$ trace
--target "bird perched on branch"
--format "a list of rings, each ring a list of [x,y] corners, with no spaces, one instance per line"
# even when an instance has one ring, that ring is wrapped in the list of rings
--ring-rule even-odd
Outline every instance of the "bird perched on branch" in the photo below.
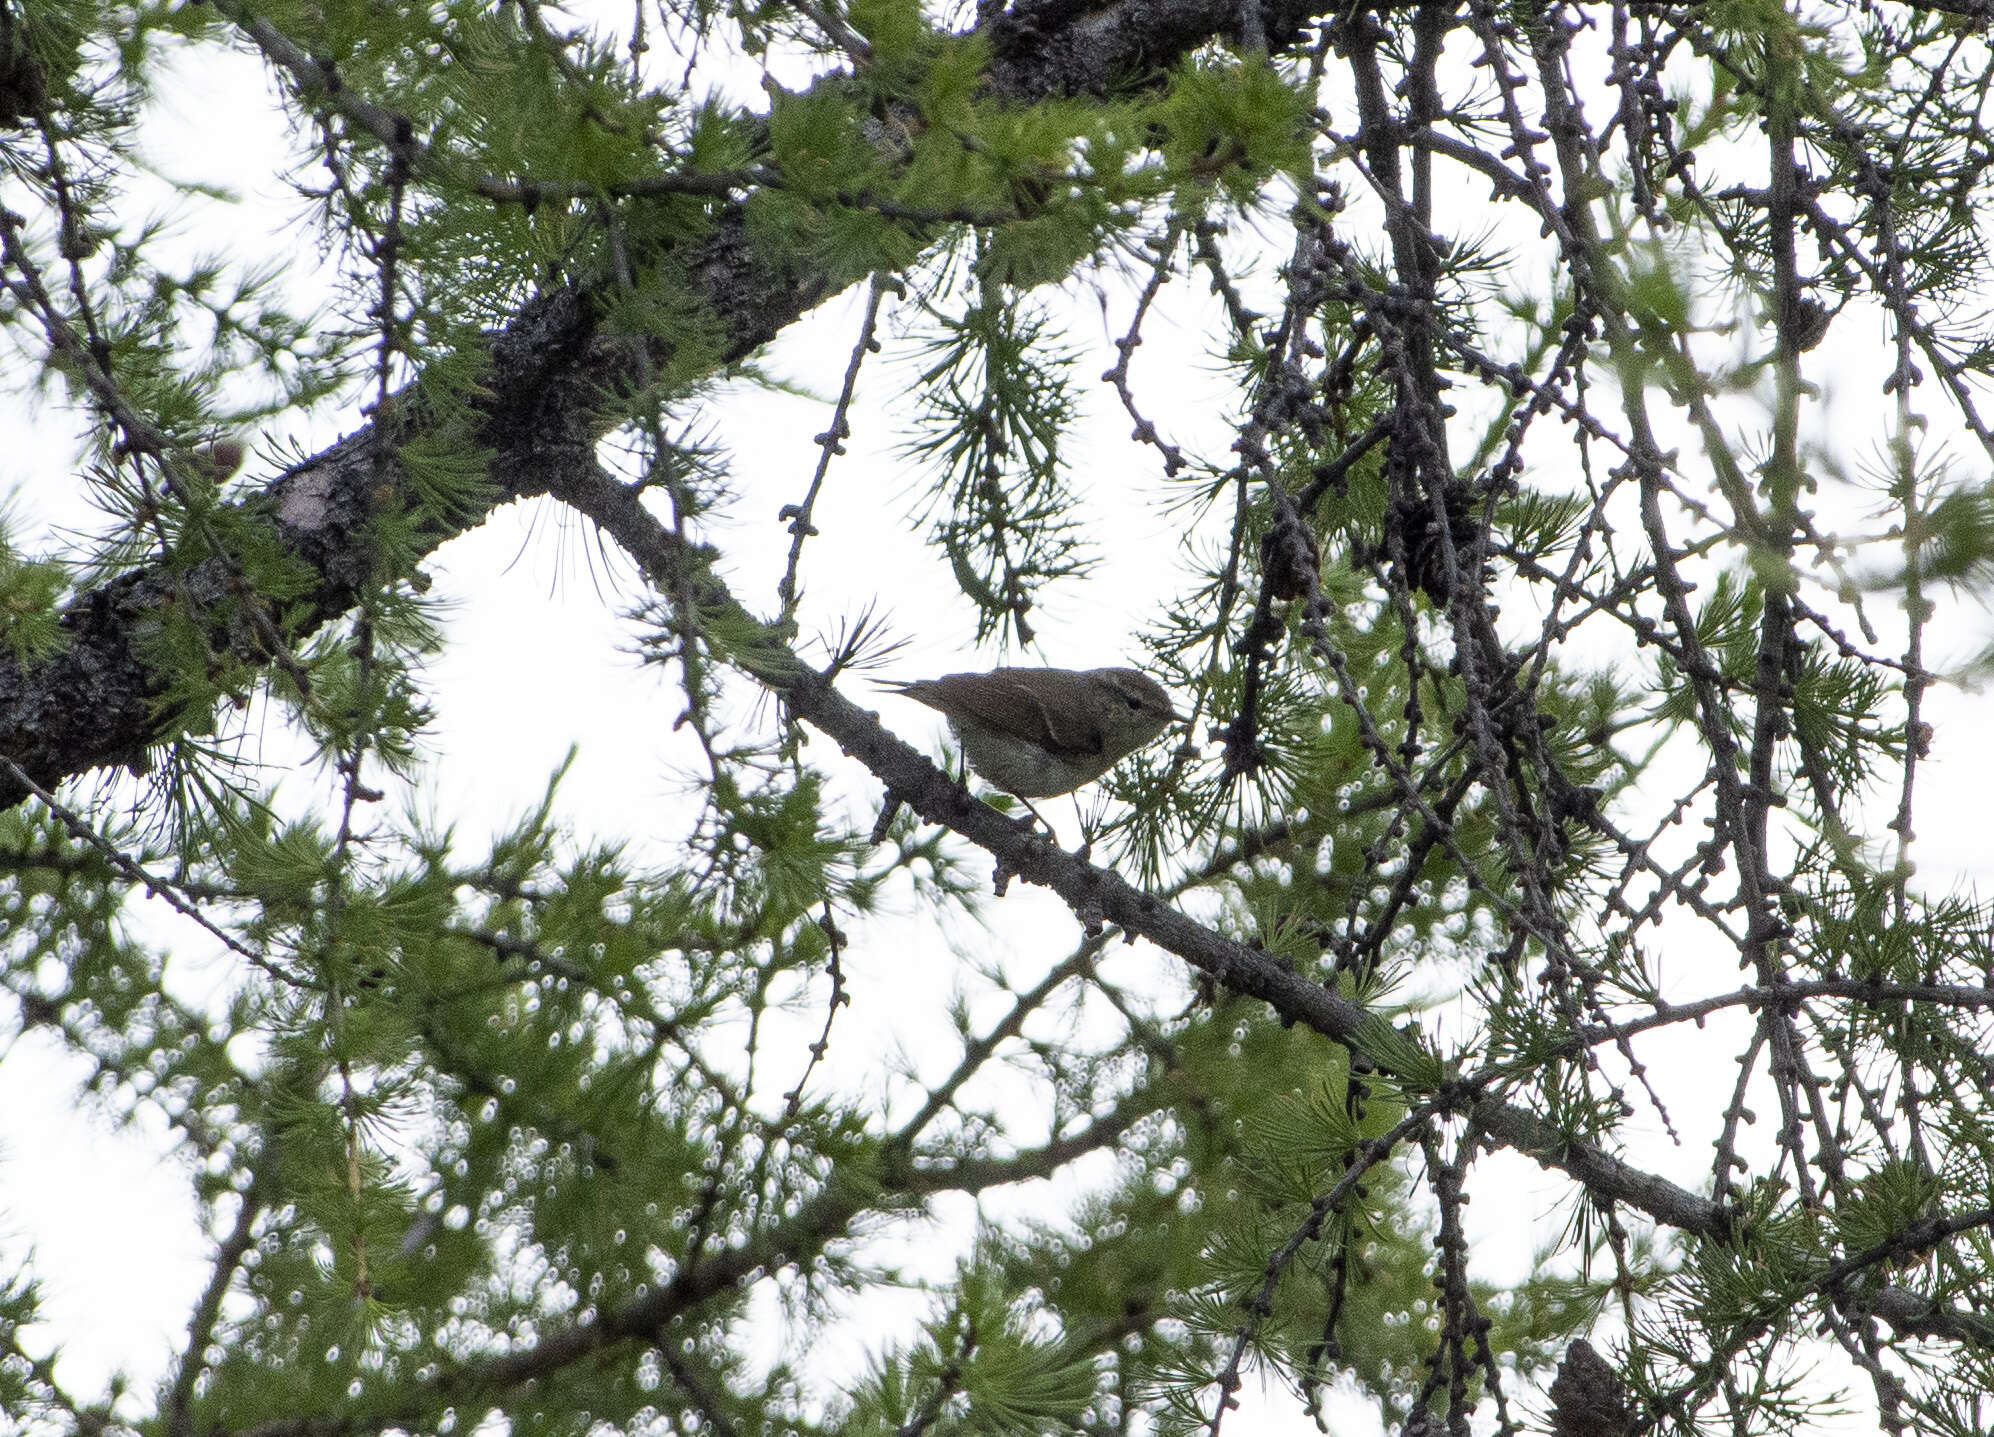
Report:
[[[1174,710],[1168,691],[1143,672],[1125,667],[1080,671],[1051,668],[1000,668],[984,673],[960,673],[891,685],[896,691],[945,714],[971,769],[995,786],[1023,800],[1065,795],[1100,777],[1119,760],[1148,743],[1183,717]]]

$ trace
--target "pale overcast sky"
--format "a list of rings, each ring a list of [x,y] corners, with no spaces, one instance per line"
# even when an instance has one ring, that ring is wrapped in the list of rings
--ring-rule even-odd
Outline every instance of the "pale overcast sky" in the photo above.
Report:
[[[640,667],[623,610],[641,595],[581,522],[543,503],[505,510],[426,564],[449,611],[450,649],[433,670],[438,716],[417,801],[475,839],[533,806],[571,744],[579,747],[559,808],[577,831],[668,844],[690,818],[671,724],[681,705],[665,671]],[[73,1094],[82,1073],[37,1036],[15,1043],[16,1015],[0,1012],[0,1254],[33,1253],[48,1301],[42,1341],[63,1343],[63,1377],[88,1396],[119,1369],[148,1389],[179,1344],[208,1262],[182,1171],[159,1158],[163,1127],[146,1115],[122,1131]],[[923,478],[893,451],[907,428],[896,406],[911,377],[886,355],[865,372],[849,456],[835,465],[805,560],[806,626],[827,629],[877,603],[908,646],[894,670],[909,677],[997,662],[999,653],[973,651],[974,617],[904,514]],[[146,128],[152,157],[165,174],[234,187],[241,205],[180,210],[186,244],[269,254],[303,295],[322,283],[281,181],[292,147],[275,122],[258,62],[205,49]],[[1128,660],[1133,635],[1178,578],[1174,518],[1159,511],[1156,453],[1133,445],[1111,391],[1096,385],[1076,462],[1096,513],[1115,518],[1098,580],[1048,601],[1037,660],[1077,667]],[[919,1071],[953,1060],[944,1000],[973,981],[933,927],[902,917],[871,926],[848,960],[855,1000],[835,1036],[826,1077],[865,1092],[883,1088],[878,1055],[895,1051]],[[737,595],[768,610],[789,539],[776,511],[803,493],[830,410],[825,401],[739,386],[709,408],[741,498],[714,527]],[[1984,832],[1994,711],[1985,697],[1943,690],[1932,699],[1937,747],[1924,775],[1918,858],[1930,885],[1989,870]],[[1143,402],[1176,441],[1222,456],[1229,405],[1207,354],[1213,308],[1199,285],[1169,289],[1135,362]],[[1708,1166],[1707,1079],[1728,1084],[1735,1050],[1725,1024],[1658,1037],[1650,1059],[1688,1131],[1678,1150],[1652,1130],[1634,1156],[1700,1187]],[[0,461],[0,485],[15,488],[23,536],[80,522],[68,417],[51,404],[7,398],[20,441]],[[1511,1185],[1478,1187],[1476,1265],[1496,1280],[1523,1276],[1535,1241],[1549,1240],[1566,1186],[1510,1155]],[[1017,887],[986,911],[987,929],[947,935],[1021,976],[1044,968],[1071,948],[1076,926],[1055,898]],[[826,397],[836,392],[864,296],[853,290],[793,327],[768,356],[770,370]],[[149,913],[145,922],[176,945],[173,982],[187,997],[213,1002],[233,976],[189,926]],[[1127,319],[1128,296],[1115,292],[1105,318],[1088,291],[1071,293],[1071,338],[1090,347],[1078,374],[1098,375]],[[1860,370],[1841,378],[1832,443],[1866,457],[1885,409]],[[260,435],[250,474],[273,473],[276,453],[315,450],[359,422],[353,405],[320,415],[310,430]],[[982,1214],[1054,1213],[1073,1183],[992,1195]],[[815,757],[840,775],[855,812],[877,801],[877,784],[820,738]],[[977,1213],[966,1203],[939,1216],[934,1273],[944,1275]],[[899,732],[933,740],[940,720],[915,703],[881,695],[875,705]],[[1124,973],[1175,976],[1175,961],[1140,946],[1114,956]],[[1316,1430],[1283,1398],[1251,1429],[1272,1436]],[[1956,652],[1988,629],[1987,614],[1969,605],[1946,620]],[[845,1350],[852,1363],[881,1327],[871,1310]],[[1715,983],[1682,955],[1687,989]],[[1367,1418],[1340,1406],[1338,1416],[1363,1432]],[[290,745],[274,736],[267,757],[288,758]],[[302,803],[314,780],[286,779]],[[1874,356],[1818,356],[1854,367]]]

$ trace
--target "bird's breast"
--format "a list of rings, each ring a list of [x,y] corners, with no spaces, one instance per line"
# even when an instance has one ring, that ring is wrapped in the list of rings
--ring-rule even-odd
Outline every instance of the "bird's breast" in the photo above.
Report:
[[[972,769],[994,785],[1020,798],[1042,798],[1066,794],[1100,776],[1112,763],[1102,755],[1055,754],[1044,747],[981,724],[951,718],[951,726]]]

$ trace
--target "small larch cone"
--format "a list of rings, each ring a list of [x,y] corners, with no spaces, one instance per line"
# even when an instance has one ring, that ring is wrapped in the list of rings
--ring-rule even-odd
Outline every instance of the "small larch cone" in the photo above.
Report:
[[[1552,1402],[1551,1429],[1555,1437],[1631,1437],[1635,1424],[1628,1407],[1625,1386],[1615,1371],[1586,1340],[1578,1338],[1571,1343],[1549,1392]]]

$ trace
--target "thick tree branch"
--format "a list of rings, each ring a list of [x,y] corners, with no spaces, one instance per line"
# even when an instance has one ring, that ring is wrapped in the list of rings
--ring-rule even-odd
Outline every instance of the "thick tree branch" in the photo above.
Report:
[[[829,735],[925,818],[947,825],[995,855],[1003,868],[1058,892],[1078,914],[1141,935],[1237,992],[1264,1000],[1279,1013],[1364,1054],[1383,1069],[1404,1072],[1412,1042],[1373,1014],[1280,965],[1271,955],[1225,938],[1109,871],[1096,868],[978,801],[772,638],[733,655],[739,665],[781,695],[791,711]],[[764,1273],[813,1259],[867,1211],[891,1209],[938,1183],[902,1156],[888,1173],[840,1175],[780,1226],[688,1266],[656,1290],[589,1321],[549,1333],[528,1350],[447,1370],[428,1389],[431,1403],[455,1402],[517,1388],[627,1341],[658,1341],[710,1299]],[[1487,1095],[1442,1092],[1437,1107],[1463,1114],[1493,1143],[1514,1149],[1575,1179],[1594,1198],[1641,1211],[1662,1225],[1720,1241],[1731,1227],[1726,1208],[1571,1137],[1533,1113]],[[556,496],[591,517],[636,560],[659,589],[684,594],[735,632],[755,622],[713,574],[713,552],[689,544],[645,510],[639,491],[595,471],[554,487]],[[1905,1336],[1930,1336],[1994,1347],[1986,1321],[1904,1289],[1886,1286],[1863,1296],[1860,1305]],[[400,1413],[280,1420],[252,1429],[241,1437],[351,1437],[420,1419],[413,1409]],[[1019,1164],[993,1163],[951,1170],[950,1187],[1014,1180],[1040,1168],[1046,1149]],[[1118,1129],[1123,1113],[1101,1130]]]
[[[1357,1004],[1286,968],[1268,953],[1228,939],[1118,876],[1062,850],[981,802],[771,638],[753,652],[736,652],[735,662],[780,694],[792,712],[830,736],[922,817],[948,827],[994,854],[1002,869],[1057,892],[1078,915],[1146,938],[1236,993],[1265,1001],[1279,1013],[1362,1053],[1379,1066],[1406,1076],[1409,1039]],[[1454,1107],[1471,1112],[1491,1137],[1573,1177],[1598,1198],[1634,1207],[1667,1226],[1713,1237],[1727,1230],[1726,1213],[1719,1205],[1626,1164],[1590,1144],[1575,1143],[1546,1120],[1505,1103],[1464,1092]],[[727,620],[730,631],[755,622],[713,574],[713,553],[692,548],[644,507],[639,493],[600,471],[555,490],[555,495],[587,515],[624,548],[662,592],[690,592],[702,611]]]
[[[101,766],[146,767],[146,750],[207,717],[162,708],[163,677],[147,659],[149,638],[171,605],[213,615],[209,643],[250,668],[269,663],[268,644],[235,618],[229,561],[218,557],[183,570],[159,561],[76,595],[63,611],[64,649],[33,665],[0,653],[0,750],[45,788]],[[480,398],[461,442],[491,455],[481,503],[418,535],[415,558],[480,523],[496,508],[590,471],[595,441],[623,418],[610,397],[629,391],[645,364],[661,366],[673,356],[673,338],[606,334],[597,321],[608,279],[546,290],[492,339]],[[289,637],[295,642],[344,613],[377,570],[369,523],[382,506],[399,503],[404,477],[391,458],[396,445],[432,436],[437,421],[418,405],[405,403],[239,501],[242,509],[268,521],[282,549],[313,576]],[[1052,96],[1102,94],[1155,72],[1207,40],[1230,33],[1237,7],[1223,0],[1123,0],[1079,15],[1067,4],[1041,3],[994,16],[984,26],[994,57],[988,85],[995,94],[1021,102]],[[719,356],[726,363],[746,358],[832,292],[828,276],[800,261],[789,265],[750,244],[740,203],[719,203],[712,232],[677,258],[687,286],[716,321]],[[243,5],[230,11],[272,60],[302,83],[325,84],[329,74]],[[1292,44],[1310,13],[1309,5],[1288,1],[1264,8],[1270,44]],[[354,98],[353,122],[409,145],[399,117]],[[10,777],[0,777],[0,808],[22,802],[28,790]]]

